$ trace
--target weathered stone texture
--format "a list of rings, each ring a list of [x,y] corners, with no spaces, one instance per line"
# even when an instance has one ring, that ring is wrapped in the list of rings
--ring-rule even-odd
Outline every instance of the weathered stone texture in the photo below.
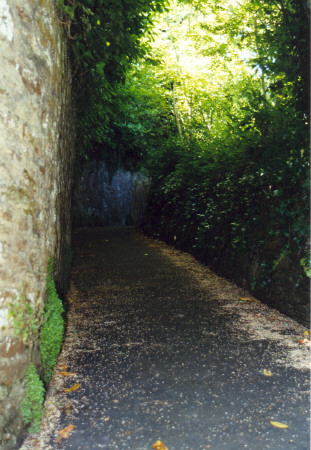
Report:
[[[149,181],[145,176],[138,172],[133,173],[122,169],[117,170],[111,177],[103,161],[95,159],[85,163],[82,173],[76,181],[73,196],[73,218],[75,226],[82,225],[99,225],[103,226],[118,225],[140,225],[143,216],[149,190]]]
[[[12,303],[25,299],[31,302],[36,315],[41,316],[45,299],[47,264],[50,257],[54,256],[56,260],[56,273],[58,285],[62,285],[62,271],[64,249],[70,242],[70,229],[71,185],[73,162],[73,140],[71,93],[71,80],[66,51],[66,43],[53,0],[28,1],[16,0],[0,0],[0,146],[1,150],[0,173],[0,448],[14,448],[15,442],[23,428],[19,410],[24,392],[24,376],[30,360],[38,361],[37,345],[24,345],[17,336],[8,315]]]

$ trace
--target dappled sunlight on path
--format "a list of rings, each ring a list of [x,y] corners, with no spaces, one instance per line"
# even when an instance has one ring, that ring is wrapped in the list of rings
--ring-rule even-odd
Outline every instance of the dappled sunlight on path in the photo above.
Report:
[[[158,439],[170,450],[239,449],[243,448],[262,449],[309,448],[308,348],[298,344],[305,329],[292,320],[262,304],[231,283],[219,277],[189,256],[144,236],[134,228],[79,229],[75,233],[75,254],[71,287],[68,297],[69,308],[67,334],[46,401],[47,415],[40,434],[27,440],[22,449],[116,449],[149,450]],[[285,429],[276,428],[270,421],[288,425]]]

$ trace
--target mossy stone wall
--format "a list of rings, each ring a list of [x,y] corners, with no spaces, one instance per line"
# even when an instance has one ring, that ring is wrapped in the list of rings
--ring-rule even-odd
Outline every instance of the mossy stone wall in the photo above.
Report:
[[[64,282],[62,271],[66,246],[70,244],[71,234],[71,189],[74,151],[73,110],[71,100],[71,79],[66,50],[66,39],[53,0],[24,1],[20,0],[0,0],[0,146],[1,150],[0,171],[0,448],[14,448],[24,429],[19,408],[25,394],[25,376],[29,363],[33,361],[40,371],[40,362],[36,332],[23,342],[13,325],[13,320],[8,318],[11,304],[25,300],[32,308],[34,317],[42,320],[46,286],[47,264],[52,255],[55,259],[55,277],[58,288],[62,289]]]

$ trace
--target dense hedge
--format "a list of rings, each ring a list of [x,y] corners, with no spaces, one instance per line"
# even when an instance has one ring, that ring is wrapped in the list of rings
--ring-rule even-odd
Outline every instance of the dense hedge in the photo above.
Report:
[[[209,152],[198,158],[195,148],[186,149],[178,145],[171,151],[169,163],[166,152],[156,154],[150,170],[153,176],[153,185],[145,225],[146,232],[173,244],[175,235],[177,247],[190,252],[222,273],[235,279],[263,297],[282,297],[281,293],[275,293],[274,286],[278,272],[286,269],[283,282],[287,295],[282,299],[274,299],[278,307],[300,319],[308,317],[308,278],[310,271],[308,246],[309,228],[309,179],[308,130],[293,118],[286,120],[280,111],[266,111],[262,119],[262,126],[267,132],[261,134],[260,140],[241,140],[238,133],[229,141],[217,142],[217,148],[210,148]],[[167,175],[163,175],[163,166],[173,162],[174,166]],[[297,302],[296,307],[284,304]]]

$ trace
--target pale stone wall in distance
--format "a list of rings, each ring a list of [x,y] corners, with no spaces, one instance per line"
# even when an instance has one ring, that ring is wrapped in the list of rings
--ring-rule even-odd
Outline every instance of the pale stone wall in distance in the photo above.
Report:
[[[148,195],[150,182],[146,176],[138,172],[132,172],[122,169],[118,169],[114,174],[110,174],[104,161],[95,159],[85,162],[80,175],[75,181],[73,196],[73,220],[74,226],[99,226],[132,225],[137,226],[141,225],[142,220],[144,213]]]
[[[25,393],[25,373],[31,360],[39,367],[38,339],[33,343],[31,338],[24,344],[13,328],[12,320],[8,320],[8,314],[13,305],[29,302],[36,316],[41,317],[45,300],[47,264],[50,257],[56,257],[56,274],[60,288],[64,249],[70,242],[70,229],[71,186],[74,148],[73,137],[71,95],[71,79],[66,50],[66,42],[53,0],[26,1],[22,0],[0,0],[0,234],[0,448],[10,449],[15,447],[16,441],[23,431],[23,426],[20,413],[20,405]]]

